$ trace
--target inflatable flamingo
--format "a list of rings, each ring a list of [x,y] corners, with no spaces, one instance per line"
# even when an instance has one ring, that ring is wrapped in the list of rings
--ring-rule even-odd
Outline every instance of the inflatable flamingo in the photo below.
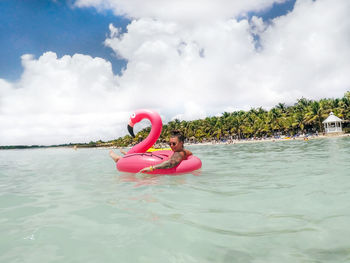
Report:
[[[154,152],[147,152],[148,149],[152,147],[159,137],[162,129],[162,122],[158,113],[150,110],[138,110],[131,115],[128,126],[128,130],[133,137],[135,137],[133,130],[134,125],[145,118],[150,120],[152,126],[149,134],[145,140],[136,145],[131,149],[117,163],[117,169],[122,172],[137,173],[143,168],[156,165],[169,159],[174,152],[170,150],[162,150]],[[168,169],[157,169],[149,174],[179,174],[191,172],[201,168],[202,164],[200,159],[196,156],[190,155],[187,159],[182,161],[175,167]]]

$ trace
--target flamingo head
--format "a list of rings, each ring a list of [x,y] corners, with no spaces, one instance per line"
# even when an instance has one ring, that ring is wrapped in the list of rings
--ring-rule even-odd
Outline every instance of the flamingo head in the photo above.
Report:
[[[143,119],[152,114],[154,114],[154,112],[150,110],[138,110],[131,114],[129,122],[127,127],[129,132],[131,136],[135,138],[134,132],[133,129],[134,125],[139,122]]]

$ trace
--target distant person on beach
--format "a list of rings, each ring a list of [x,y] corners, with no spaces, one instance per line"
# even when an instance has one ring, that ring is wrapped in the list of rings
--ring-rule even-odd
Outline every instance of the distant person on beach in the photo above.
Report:
[[[151,172],[157,169],[168,169],[172,168],[176,166],[183,160],[187,159],[188,155],[189,157],[193,153],[188,150],[184,149],[184,142],[185,138],[183,134],[179,131],[175,130],[171,134],[169,141],[169,145],[171,149],[174,153],[171,155],[170,159],[154,166],[147,167],[140,170],[141,173],[150,172]],[[116,154],[111,150],[109,154],[110,154],[111,158],[116,162],[117,162],[123,157]],[[125,151],[121,153],[125,154]]]

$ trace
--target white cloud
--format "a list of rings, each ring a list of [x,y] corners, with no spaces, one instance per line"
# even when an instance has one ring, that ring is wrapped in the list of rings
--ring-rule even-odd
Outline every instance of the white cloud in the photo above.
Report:
[[[119,124],[126,121],[128,116],[128,101],[119,94],[116,76],[113,75],[110,63],[100,58],[93,58],[89,56],[76,54],[72,57],[68,56],[57,58],[55,53],[47,52],[37,60],[28,54],[21,57],[24,68],[24,73],[18,83],[11,83],[1,80],[0,85],[0,108],[0,145],[19,144],[47,144],[79,142],[102,139],[113,139],[118,132]]]
[[[119,80],[121,86],[147,90],[146,99],[159,107],[168,108],[176,107],[184,110],[186,104],[200,105],[202,109],[209,114],[224,108],[240,108],[246,109],[259,106],[270,107],[280,102],[291,103],[302,96],[316,99],[324,97],[342,96],[349,87],[350,48],[348,45],[350,26],[347,19],[347,14],[350,9],[348,1],[310,0],[302,0],[297,2],[295,9],[287,15],[274,20],[270,26],[254,16],[251,21],[230,19],[226,20],[219,19],[210,24],[194,24],[190,27],[181,23],[164,21],[159,19],[143,18],[134,21],[129,25],[127,33],[114,35],[105,41],[117,54],[128,60],[128,67]],[[261,47],[257,48],[252,34],[259,35]],[[172,94],[170,101],[167,94]]]
[[[117,55],[127,60],[127,68],[118,76],[113,75],[110,63],[102,59],[81,55],[58,57],[52,52],[45,53],[39,60],[27,55],[22,57],[24,72],[20,80],[14,84],[0,79],[0,144],[63,143],[74,141],[86,141],[102,139],[111,139],[124,134],[128,113],[137,108],[152,108],[159,111],[166,122],[176,117],[188,120],[216,114],[231,109],[248,109],[252,107],[270,107],[280,102],[293,103],[299,98],[318,99],[324,97],[341,97],[350,87],[350,24],[348,18],[350,2],[346,0],[298,0],[293,11],[266,24],[260,18],[245,19],[237,21],[234,17],[249,10],[265,8],[275,1],[200,1],[170,1],[136,1],[80,0],[75,3],[79,6],[92,5],[101,8],[112,8],[117,14],[124,13],[135,19],[129,24],[125,33],[111,25],[110,35],[104,43],[115,51]],[[260,39],[259,46],[256,42],[256,36]]]
[[[184,113],[180,114],[177,115],[172,118],[172,120],[178,119],[181,120],[187,120],[202,119],[206,117],[207,115],[204,109],[200,106],[192,102],[189,102],[184,105]]]
[[[146,1],[140,0],[76,0],[75,5],[79,7],[86,7],[93,6],[99,9],[112,9],[118,15],[124,15],[128,17],[136,19],[143,18],[153,18],[165,21],[175,21],[179,23],[184,23],[193,24],[197,23],[201,24],[210,21],[220,19],[229,19],[236,16],[245,14],[250,11],[258,11],[263,10],[269,7],[274,3],[282,3],[288,0],[215,0],[217,1],[209,0],[179,0],[175,1],[171,0],[150,0]]]

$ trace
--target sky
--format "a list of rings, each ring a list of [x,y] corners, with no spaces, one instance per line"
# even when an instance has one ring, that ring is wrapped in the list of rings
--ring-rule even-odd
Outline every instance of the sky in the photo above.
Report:
[[[175,118],[190,120],[218,115],[225,111],[246,110],[255,107],[271,108],[279,103],[293,104],[302,97],[313,99],[341,97],[350,89],[350,21],[348,17],[350,2],[346,0],[200,0],[146,0],[0,0],[0,145],[44,145],[109,140],[125,135],[128,117],[135,109],[150,108],[159,112],[165,123]]]

